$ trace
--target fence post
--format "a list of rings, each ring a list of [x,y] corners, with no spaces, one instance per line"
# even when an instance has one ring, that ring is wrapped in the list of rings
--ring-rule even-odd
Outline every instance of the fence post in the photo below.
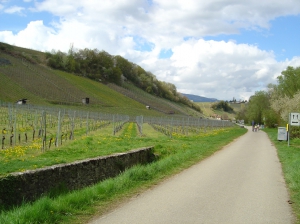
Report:
[[[59,145],[59,139],[61,127],[61,112],[59,109],[58,116],[58,122],[57,133],[55,143],[56,147],[60,146]]]
[[[89,129],[89,112],[87,112],[87,116],[86,127],[86,135],[88,135]]]
[[[42,151],[46,150],[45,149],[46,143],[46,113],[44,110],[42,113],[41,123],[42,137]]]

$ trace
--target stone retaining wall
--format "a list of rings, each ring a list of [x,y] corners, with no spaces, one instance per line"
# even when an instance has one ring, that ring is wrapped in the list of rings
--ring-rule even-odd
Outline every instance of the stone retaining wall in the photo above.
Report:
[[[126,169],[138,164],[146,164],[152,162],[154,157],[153,152],[153,147],[147,147],[116,154],[78,161],[72,163],[56,165],[50,167],[22,172],[13,173],[6,177],[0,179],[0,207],[9,207],[13,205],[18,205],[25,201],[33,201],[41,196],[41,195],[63,190],[69,191],[83,188],[108,178],[116,176]]]

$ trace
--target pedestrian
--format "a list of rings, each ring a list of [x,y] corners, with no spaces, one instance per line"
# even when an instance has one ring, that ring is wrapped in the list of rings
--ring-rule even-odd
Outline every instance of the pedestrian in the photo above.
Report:
[[[255,125],[255,123],[253,119],[252,121],[252,131],[254,131]]]

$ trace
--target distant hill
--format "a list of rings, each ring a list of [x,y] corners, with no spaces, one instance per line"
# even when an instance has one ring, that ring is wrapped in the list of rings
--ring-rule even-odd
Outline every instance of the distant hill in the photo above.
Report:
[[[218,101],[218,99],[212,98],[208,98],[200,96],[189,94],[180,93],[183,95],[194,102],[214,102]]]

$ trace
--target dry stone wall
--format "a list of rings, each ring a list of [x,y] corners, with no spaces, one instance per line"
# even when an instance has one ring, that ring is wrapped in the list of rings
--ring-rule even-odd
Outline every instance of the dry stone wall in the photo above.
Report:
[[[56,165],[50,167],[14,173],[4,178],[0,178],[0,207],[8,207],[21,204],[24,201],[33,201],[45,194],[50,194],[55,192],[64,190],[67,191],[80,189],[108,178],[115,177],[123,171],[137,164],[146,164],[152,162],[154,157],[153,152],[153,147],[147,147],[116,154],[78,161],[72,163]]]

